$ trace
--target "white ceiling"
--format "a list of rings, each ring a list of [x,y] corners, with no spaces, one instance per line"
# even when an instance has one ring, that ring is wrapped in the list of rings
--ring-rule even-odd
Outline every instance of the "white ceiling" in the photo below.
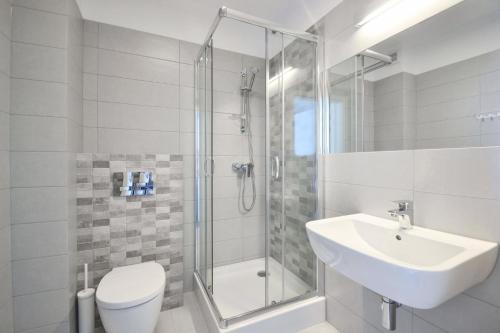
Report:
[[[197,43],[203,42],[219,8],[225,6],[274,22],[284,27],[295,30],[304,31],[319,20],[343,0],[203,0],[76,0],[85,19],[129,28]],[[245,27],[241,30],[226,29],[231,36],[219,36],[219,47],[236,51],[257,55],[260,51],[254,51],[255,47],[248,46],[262,41],[249,41],[248,35],[245,35]]]

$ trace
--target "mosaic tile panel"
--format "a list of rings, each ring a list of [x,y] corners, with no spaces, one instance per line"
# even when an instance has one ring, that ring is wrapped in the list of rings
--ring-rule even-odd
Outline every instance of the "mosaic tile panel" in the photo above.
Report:
[[[183,162],[182,155],[142,154],[77,154],[77,203],[78,225],[77,236],[78,258],[78,289],[83,288],[83,272],[84,262],[89,264],[89,283],[91,287],[96,287],[104,275],[114,267],[134,264],[150,261],[156,261],[164,267],[166,274],[166,284],[162,310],[181,306],[183,301]],[[154,194],[150,196],[134,197],[120,197],[112,196],[112,173],[129,171],[152,171],[155,184]]]

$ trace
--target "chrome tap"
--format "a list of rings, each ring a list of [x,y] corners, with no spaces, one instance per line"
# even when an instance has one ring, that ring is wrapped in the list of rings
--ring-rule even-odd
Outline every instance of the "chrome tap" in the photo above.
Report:
[[[394,201],[398,206],[398,208],[393,210],[389,210],[388,213],[391,217],[398,218],[398,221],[400,229],[407,230],[412,228],[413,220],[413,205],[411,201],[400,200],[398,201]]]

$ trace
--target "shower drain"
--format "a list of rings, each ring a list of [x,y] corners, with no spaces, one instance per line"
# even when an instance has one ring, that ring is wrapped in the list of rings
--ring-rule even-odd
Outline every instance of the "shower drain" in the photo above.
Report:
[[[257,275],[260,277],[264,277],[266,276],[266,272],[265,270],[261,270],[257,272]]]

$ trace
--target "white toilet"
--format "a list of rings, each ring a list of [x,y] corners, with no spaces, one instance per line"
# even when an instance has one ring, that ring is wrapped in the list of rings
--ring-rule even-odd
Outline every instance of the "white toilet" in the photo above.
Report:
[[[153,333],[158,320],[161,308],[165,286],[165,272],[163,268],[160,264],[152,262],[114,268],[113,270],[104,276],[98,286],[96,294],[96,300],[100,316],[104,327],[107,333]]]

